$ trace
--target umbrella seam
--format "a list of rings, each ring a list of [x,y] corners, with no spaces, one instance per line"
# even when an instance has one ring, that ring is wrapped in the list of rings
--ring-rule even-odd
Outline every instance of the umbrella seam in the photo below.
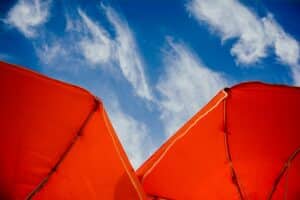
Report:
[[[102,114],[104,117],[104,121],[107,127],[108,127],[108,131],[116,151],[118,154],[122,164],[125,169],[126,172],[129,177],[130,180],[132,184],[137,192],[138,195],[140,199],[144,199],[143,196],[143,195],[139,189],[135,181],[133,175],[132,177],[132,173],[130,173],[130,169],[128,169],[128,165],[126,165],[126,161],[123,158],[119,148],[116,140],[117,138],[113,136],[115,135],[114,132],[112,125],[109,123],[106,117],[104,112],[102,112]]]
[[[226,103],[226,98],[224,101],[224,106],[223,110],[224,114],[223,118],[224,122],[224,136],[225,150],[228,163],[230,168],[232,181],[236,188],[239,194],[240,199],[243,200],[245,199],[242,192],[240,183],[239,183],[236,171],[233,165],[232,158],[231,154],[230,149],[228,138],[228,134],[227,119],[227,112],[226,108],[227,104]]]
[[[289,157],[288,159],[284,164],[281,170],[275,180],[271,190],[269,194],[267,199],[270,200],[272,199],[273,195],[275,192],[280,181],[285,173],[287,173],[288,169],[289,169],[292,162],[297,156],[300,152],[300,147],[298,147]]]
[[[222,90],[224,96],[217,101],[211,108],[201,115],[196,119],[195,120],[183,133],[179,135],[175,138],[174,139],[166,148],[160,156],[153,164],[144,174],[141,179],[142,184],[143,183],[145,179],[161,160],[175,143],[179,140],[183,138],[183,137],[187,135],[188,131],[193,127],[203,118],[212,111],[222,102],[226,99],[228,95],[226,91],[224,90]]]
[[[95,102],[93,108],[83,122],[79,129],[75,135],[71,140],[70,143],[62,154],[59,158],[58,160],[47,175],[47,176],[43,178],[41,182],[29,193],[25,199],[27,200],[31,200],[46,184],[49,180],[52,175],[56,172],[58,168],[71,150],[72,148],[79,139],[86,125],[89,121],[93,115],[97,110],[99,107],[100,101],[95,97],[94,96],[94,100]]]

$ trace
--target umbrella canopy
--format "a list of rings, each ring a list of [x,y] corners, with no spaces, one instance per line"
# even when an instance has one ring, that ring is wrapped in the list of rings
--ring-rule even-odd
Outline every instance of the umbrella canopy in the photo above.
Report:
[[[178,199],[269,199],[284,199],[295,200],[300,199],[300,94],[300,88],[265,84],[254,82],[238,85],[220,92],[201,110],[180,129],[139,168],[137,173],[147,194],[153,198]]]
[[[75,86],[51,79],[33,72],[4,62],[0,62],[0,143],[0,199],[144,199],[143,191],[112,127],[101,101],[85,90]]]
[[[281,199],[300,200],[300,116],[300,88],[265,84],[256,82],[240,84],[231,88],[222,90],[202,109],[181,128],[138,169],[136,176],[114,131],[103,106],[100,100],[85,90],[75,86],[57,81],[8,63],[0,62],[0,123],[0,199],[146,199],[146,194],[151,199]]]

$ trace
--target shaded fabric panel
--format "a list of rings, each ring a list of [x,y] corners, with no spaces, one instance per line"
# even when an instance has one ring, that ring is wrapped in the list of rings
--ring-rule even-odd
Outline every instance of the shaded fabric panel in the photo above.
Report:
[[[177,139],[180,134],[181,136],[183,132],[190,127],[190,125],[196,122],[200,116],[204,115],[206,112],[224,98],[224,94],[223,92],[219,92],[212,100],[199,111],[190,119],[174,134],[155,152],[138,168],[136,172],[141,182],[144,176],[147,172],[152,167],[154,163],[158,161],[158,160],[161,156],[166,150],[168,148],[170,148],[172,142],[173,143]]]
[[[228,139],[231,151],[232,159],[245,199],[267,199],[274,183],[282,168],[289,157],[296,149],[300,147],[300,126],[299,122],[300,104],[300,88],[262,84],[263,83],[248,83],[241,84],[232,88],[229,93],[227,111],[227,117],[229,137]],[[293,164],[291,171],[296,170],[300,171],[299,164]],[[299,188],[300,183],[298,178],[298,183],[293,182],[292,187]],[[291,193],[289,200],[300,198],[293,198]],[[295,177],[300,177],[294,173]],[[282,199],[273,197],[273,199]]]
[[[123,150],[110,125],[110,123],[102,107],[101,107],[92,117],[85,127],[81,135],[76,142],[55,173],[50,178],[48,182],[40,192],[35,195],[34,199],[119,199],[143,199],[144,195],[140,185],[129,162],[123,152]]]
[[[0,199],[24,199],[28,194],[49,172],[81,125],[92,108],[94,103],[93,97],[86,91],[74,86],[50,79],[28,70],[6,63],[0,62],[0,91],[1,95],[0,102],[0,164]]]
[[[231,176],[229,164],[227,160],[224,139],[224,123],[223,119],[224,113],[224,93],[221,92],[204,108],[198,113],[186,124],[167,142],[168,144],[163,146],[163,153],[158,150],[158,155],[150,158],[138,171],[139,176],[142,178],[142,184],[147,194],[168,199],[238,199],[239,196],[234,185],[231,180]],[[148,162],[150,162],[150,167],[144,169]]]
[[[284,199],[289,200],[296,200],[300,199],[300,183],[299,185],[300,175],[299,171],[300,167],[300,154],[297,154],[297,155],[294,160],[290,163],[285,172],[281,178],[272,197],[272,200],[280,200]]]

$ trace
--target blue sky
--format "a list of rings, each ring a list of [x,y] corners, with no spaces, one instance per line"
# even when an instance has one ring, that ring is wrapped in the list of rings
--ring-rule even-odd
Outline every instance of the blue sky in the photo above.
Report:
[[[151,0],[137,1],[120,0],[102,1],[97,0],[57,1],[24,0],[14,1],[0,0],[0,59],[9,62],[21,65],[51,77],[76,84],[89,90],[102,99],[118,135],[135,167],[139,166],[147,157],[222,88],[244,81],[258,80],[266,82],[293,85],[300,85],[300,43],[300,2],[296,0],[292,1],[232,0],[171,0],[155,1]]]

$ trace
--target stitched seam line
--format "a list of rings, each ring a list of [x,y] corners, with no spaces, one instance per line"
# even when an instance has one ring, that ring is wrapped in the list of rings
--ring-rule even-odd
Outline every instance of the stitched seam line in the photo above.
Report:
[[[274,194],[281,179],[286,172],[287,174],[287,171],[289,168],[292,162],[295,158],[300,152],[300,147],[298,147],[290,156],[289,158],[284,164],[281,170],[275,180],[270,193],[269,194],[267,199],[270,200],[272,199],[273,195]]]
[[[240,199],[243,200],[245,200],[244,199],[240,184],[237,177],[236,172],[234,168],[231,155],[230,150],[228,139],[228,132],[227,121],[226,98],[224,101],[224,106],[223,110],[224,114],[223,118],[224,124],[224,139],[226,155],[228,163],[230,168],[232,181],[236,188],[239,194]]]
[[[187,135],[188,131],[193,127],[203,118],[217,107],[223,100],[227,98],[227,92],[224,90],[221,91],[224,93],[224,96],[217,101],[211,108],[197,118],[183,133],[179,135],[168,145],[164,151],[160,156],[153,164],[144,174],[142,177],[141,182],[143,183],[145,178],[146,178],[166,154],[170,149],[177,141],[181,139],[186,135]]]
[[[52,175],[56,172],[58,168],[71,150],[82,134],[83,130],[93,115],[99,107],[100,102],[95,98],[95,104],[92,110],[91,110],[86,118],[80,127],[76,134],[72,139],[70,143],[67,147],[66,149],[59,158],[58,160],[44,179],[29,193],[25,199],[27,200],[31,200],[45,185],[49,180]]]
[[[104,119],[104,121],[108,129],[108,131],[116,151],[118,154],[122,164],[125,169],[125,170],[129,177],[131,182],[135,189],[140,199],[143,200],[144,198],[144,196],[139,189],[134,178],[130,172],[130,170],[126,164],[126,162],[123,158],[117,143],[116,138],[114,135],[115,134],[112,126],[111,125],[111,124],[107,119],[105,114],[103,110],[102,113],[102,115]]]

